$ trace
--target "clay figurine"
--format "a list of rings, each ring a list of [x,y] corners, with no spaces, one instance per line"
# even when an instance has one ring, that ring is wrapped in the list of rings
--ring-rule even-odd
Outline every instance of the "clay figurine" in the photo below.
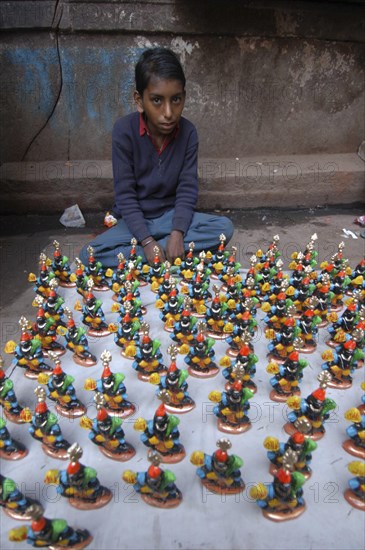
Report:
[[[277,299],[274,305],[272,305],[268,302],[264,302],[262,305],[262,310],[268,314],[264,318],[267,328],[279,331],[281,327],[284,323],[288,316],[288,308],[294,305],[292,300],[287,297],[286,293],[282,292],[278,294]]]
[[[292,411],[288,415],[289,422],[284,425],[284,429],[290,436],[296,431],[295,422],[303,417],[309,421],[311,425],[311,429],[307,434],[311,439],[316,440],[321,439],[325,434],[324,422],[330,417],[330,411],[336,409],[336,404],[334,400],[327,398],[325,390],[331,378],[329,373],[323,372],[318,375],[319,384],[319,388],[314,391],[306,398],[301,398],[297,396],[288,397],[287,404]]]
[[[109,290],[109,286],[108,281],[106,277],[109,275],[111,276],[112,274],[111,270],[105,271],[103,267],[101,262],[96,260],[94,254],[94,250],[92,246],[88,246],[87,251],[89,255],[88,264],[85,268],[85,272],[89,280],[91,278],[94,284],[93,287],[95,291],[105,291]]]
[[[187,296],[185,296],[183,304],[183,309],[181,313],[180,319],[174,324],[173,331],[170,335],[170,338],[178,344],[179,348],[179,353],[184,354],[188,353],[195,339],[196,333],[196,325],[198,321],[196,317],[192,315],[191,308],[191,299]]]
[[[167,299],[162,308],[160,314],[160,318],[164,323],[164,329],[168,332],[173,332],[174,327],[175,323],[179,321],[181,316],[181,312],[183,308],[183,303],[184,299],[183,295],[179,294],[176,285],[177,281],[171,277],[171,290],[168,295]]]
[[[65,327],[66,323],[64,317],[64,310],[63,305],[66,301],[57,293],[58,283],[56,279],[52,279],[50,283],[50,292],[43,304],[44,313],[46,318],[52,318],[57,327],[61,326]]]
[[[298,344],[299,338],[302,346],[305,343],[300,339],[301,331],[295,318],[294,319],[295,310],[295,306],[290,306],[287,311],[287,318],[281,325],[278,331],[276,332],[271,329],[265,330],[265,337],[271,340],[268,346],[269,353],[268,354],[268,358],[279,363],[283,363],[292,352]]]
[[[220,299],[220,291],[218,285],[213,285],[213,290],[215,294],[210,307],[208,307],[206,312],[207,334],[210,337],[218,340],[225,339],[233,330],[232,323],[229,323],[228,316],[228,304]]]
[[[358,305],[357,294],[356,296],[356,300],[349,304],[345,310],[339,318],[335,318],[331,325],[327,329],[330,335],[330,339],[325,343],[328,345],[335,348],[346,340],[346,335],[350,334],[355,328],[360,316],[360,311],[358,311]],[[363,309],[361,312],[362,317],[364,316],[365,312]]]
[[[241,265],[236,259],[237,247],[232,246],[231,251],[228,255],[224,263],[223,269],[221,271],[218,276],[218,279],[225,285],[229,277],[233,277],[235,281],[240,283],[242,282],[242,278],[239,272]]]
[[[229,347],[225,353],[230,357],[236,357],[242,346],[252,339],[257,329],[257,322],[249,310],[246,310],[232,317],[233,331],[227,336],[226,341],[229,345]]]
[[[297,350],[300,349],[300,340],[295,348],[285,360],[283,364],[279,364],[274,361],[270,362],[267,368],[267,372],[275,375],[269,380],[273,388],[270,393],[270,399],[279,402],[285,402],[288,397],[298,395],[301,393],[299,384],[303,377],[303,370],[308,366],[308,362],[299,358],[299,354]]]
[[[154,339],[152,340],[149,334],[149,324],[144,322],[141,325],[140,330],[142,334],[139,341],[136,345],[136,352],[132,366],[138,372],[138,378],[143,381],[148,381],[151,374],[156,372],[160,374],[166,374],[166,368],[162,361],[162,354],[160,350],[161,341]]]
[[[321,320],[320,316],[316,315],[314,310],[316,309],[317,301],[315,297],[310,297],[305,305],[304,305],[299,318],[298,319],[298,324],[301,331],[301,338],[303,341],[303,345],[301,348],[301,353],[311,353],[315,351],[317,347],[318,337],[318,325],[320,324]]]
[[[12,363],[15,365],[25,369],[24,375],[28,378],[32,379],[36,379],[41,372],[52,373],[52,368],[45,363],[44,356],[41,347],[41,342],[38,338],[33,338],[28,330],[31,326],[28,320],[23,315],[19,321],[21,328],[21,336],[19,345],[17,345],[12,341],[7,342],[4,350],[8,353],[14,353],[15,358]]]
[[[2,357],[0,355],[0,404],[3,408],[3,412],[6,418],[11,421],[15,423],[24,423],[20,416],[23,409],[19,404],[17,400],[16,395],[14,391],[14,385],[12,380],[5,375],[5,371],[3,370],[4,362]]]
[[[260,483],[250,489],[250,495],[260,507],[265,518],[278,522],[294,519],[298,517],[304,512],[306,507],[303,497],[303,491],[302,487],[306,480],[305,476],[297,471],[293,471],[294,465],[297,461],[297,454],[291,449],[287,449],[282,458],[282,465],[276,472],[272,483],[268,484]]]
[[[214,349],[215,340],[211,338],[206,338],[205,334],[207,326],[204,322],[200,321],[197,324],[197,334],[191,347],[187,355],[184,359],[188,366],[189,366],[188,371],[191,376],[199,378],[208,378],[216,376],[219,372],[219,368],[216,363]]]
[[[201,260],[197,266],[194,274],[191,281],[187,287],[187,293],[191,299],[191,304],[192,310],[194,315],[198,317],[204,317],[206,313],[206,301],[212,297],[209,291],[209,276],[210,270],[205,269],[204,264],[204,260]],[[182,292],[184,292],[184,288],[183,286]]]
[[[363,351],[357,347],[355,340],[350,338],[336,348],[336,350],[327,350],[322,353],[322,359],[326,360],[322,365],[322,370],[329,372],[332,376],[329,386],[338,389],[346,389],[352,387],[352,373],[356,368],[358,359],[364,357]]]
[[[9,535],[9,540],[13,542],[20,542],[24,541],[36,548],[43,547],[47,547],[53,550],[80,550],[88,545],[93,541],[92,537],[88,531],[83,529],[75,529],[69,526],[66,520],[62,519],[49,519],[43,515],[43,509],[41,506],[33,505],[27,510],[33,521],[30,526],[24,526],[10,530]]]
[[[315,310],[315,314],[321,316],[321,321],[318,325],[319,328],[322,328],[328,325],[328,314],[330,313],[331,305],[331,301],[334,295],[330,288],[330,278],[328,274],[324,274],[322,278],[318,283],[316,288],[313,293],[313,295],[317,300],[317,306]]]
[[[102,394],[105,400],[105,407],[108,413],[114,416],[125,418],[131,415],[135,412],[135,405],[127,399],[127,391],[124,383],[125,375],[120,372],[113,373],[110,369],[109,365],[112,359],[110,351],[104,350],[100,356],[103,366],[102,374],[100,379],[96,380],[89,378],[85,381],[84,389],[98,392]]]
[[[56,403],[55,408],[58,414],[68,418],[76,418],[86,414],[86,408],[77,397],[75,389],[73,385],[74,377],[64,372],[61,366],[61,361],[59,357],[52,352],[49,352],[49,358],[56,364],[51,375],[45,374],[43,373],[38,376],[38,383],[46,385],[46,393],[48,398]]]
[[[217,424],[219,430],[226,433],[237,434],[245,432],[251,428],[251,422],[249,418],[246,414],[250,407],[249,400],[253,397],[254,393],[248,388],[243,386],[241,379],[242,373],[236,369],[236,379],[229,389],[223,392],[215,391],[210,392],[208,397],[210,401],[217,403],[213,410],[218,419]]]
[[[132,311],[133,307],[130,301],[124,303],[125,314],[121,317],[114,339],[115,343],[120,347],[122,356],[128,358],[133,359],[136,354],[136,346],[139,339],[140,321],[137,319],[133,320],[132,315]]]
[[[76,281],[77,292],[84,298],[86,295],[88,290],[87,285],[88,277],[85,270],[85,266],[84,266],[81,261],[77,256],[75,259],[76,269],[75,273]]]
[[[77,327],[73,318],[72,313],[69,308],[65,307],[65,313],[68,318],[67,327],[64,336],[67,343],[66,346],[73,354],[73,361],[77,364],[84,367],[90,367],[97,364],[97,358],[90,351],[88,341],[86,335],[86,329],[83,327]]]
[[[316,267],[317,263],[318,252],[315,249],[315,244],[318,239],[316,232],[311,237],[304,251],[300,252],[296,251],[297,252],[292,253],[291,257],[294,261],[289,264],[289,269],[295,269],[299,262],[299,259],[301,259],[300,263],[302,263],[303,267],[309,266],[313,269]]]
[[[185,450],[179,439],[180,434],[178,428],[180,421],[175,415],[168,414],[163,403],[156,409],[153,419],[147,421],[143,418],[139,418],[135,421],[134,428],[136,431],[143,432],[140,437],[143,444],[158,452],[161,456],[164,463],[176,463],[181,461],[185,456]]]
[[[60,245],[58,241],[54,239],[53,244],[55,249],[54,253],[54,257],[52,265],[52,270],[59,283],[60,287],[71,288],[76,287],[75,275],[71,273],[71,269],[68,262],[68,258],[61,253]]]
[[[135,491],[140,494],[143,501],[152,506],[160,508],[173,508],[179,505],[182,500],[182,496],[181,492],[177,487],[175,483],[176,477],[174,473],[169,470],[162,470],[160,467],[161,458],[159,454],[155,452],[150,452],[148,458],[151,463],[151,465],[146,472],[135,472],[128,470],[123,473],[122,479],[128,484],[132,484]]]
[[[229,252],[225,250],[226,236],[222,233],[219,237],[220,244],[219,245],[216,253],[212,254],[207,253],[207,257],[209,261],[208,265],[211,270],[211,279],[218,279],[223,270],[226,265],[226,260],[229,255]]]
[[[0,458],[7,460],[19,460],[28,455],[28,451],[24,445],[12,437],[6,426],[6,420],[0,416]]]
[[[353,423],[346,430],[346,432],[349,437],[350,438],[343,442],[342,447],[350,454],[358,458],[365,459],[365,415],[360,412],[358,408],[352,408],[347,410],[344,416],[346,420],[347,420]]]
[[[28,510],[32,504],[39,504],[37,501],[26,496],[19,490],[15,481],[0,474],[0,507],[3,509],[4,513],[13,519],[18,520],[28,520],[30,517]]]
[[[50,470],[46,472],[44,481],[47,485],[51,483],[57,485],[57,492],[62,496],[68,499],[71,506],[81,510],[91,510],[100,508],[109,503],[112,498],[112,494],[109,489],[101,485],[95,469],[82,464],[78,461],[83,456],[83,451],[79,444],[75,443],[68,448],[68,457],[70,461],[66,470]]]
[[[132,272],[133,276],[133,279],[138,280],[141,286],[145,286],[148,284],[147,279],[146,273],[148,273],[149,266],[147,265],[143,266],[142,257],[143,256],[137,255],[137,240],[133,237],[131,240],[131,248],[129,253],[128,262],[133,264]],[[143,270],[146,269],[146,272]]]
[[[348,464],[348,469],[355,477],[350,479],[348,483],[349,487],[344,493],[345,498],[353,507],[363,511],[365,511],[365,463],[360,461],[353,461]]]
[[[222,374],[227,381],[225,388],[228,390],[236,379],[236,373],[239,372],[239,377],[242,382],[243,386],[249,388],[252,392],[256,393],[257,387],[252,379],[256,372],[256,364],[258,361],[257,355],[253,353],[253,350],[249,347],[246,342],[241,347],[234,361],[230,359],[228,355],[224,356],[221,360],[219,364],[225,367],[222,371]]]
[[[287,449],[291,449],[297,454],[296,461],[293,465],[293,469],[304,475],[307,480],[310,477],[312,472],[310,465],[312,458],[312,453],[317,447],[317,443],[305,435],[310,431],[311,425],[307,419],[302,418],[302,419],[296,421],[295,426],[296,430],[289,438],[286,443],[280,443],[277,438],[270,436],[266,437],[264,441],[264,446],[268,451],[267,456],[270,462],[271,462],[269,471],[273,476],[282,465],[283,457]]]
[[[30,422],[29,432],[33,438],[41,442],[43,451],[49,456],[63,460],[67,460],[67,451],[70,446],[69,442],[63,437],[58,421],[57,416],[48,409],[46,402],[46,393],[44,388],[38,386],[35,391],[38,401],[33,416],[30,410],[25,408],[21,414],[25,422]]]
[[[181,285],[186,286],[190,284],[195,272],[196,265],[199,263],[199,259],[193,255],[195,246],[195,242],[189,242],[189,249],[185,256],[185,257],[182,261],[179,257],[174,264],[178,266],[178,270],[177,274],[181,277]]]
[[[39,307],[37,312],[36,321],[32,326],[31,330],[34,338],[38,338],[41,342],[43,355],[48,358],[48,352],[51,351],[61,356],[66,353],[65,347],[57,341],[57,325],[55,320],[51,317],[47,317],[43,308],[43,298],[39,296],[36,296],[35,301]]]
[[[135,450],[132,445],[126,442],[124,431],[122,428],[122,419],[115,416],[109,415],[105,405],[105,397],[100,393],[96,393],[94,400],[96,404],[97,412],[96,418],[92,420],[85,416],[80,419],[80,426],[85,429],[89,430],[89,439],[99,448],[100,452],[109,458],[119,461],[127,461],[135,455]]]
[[[217,442],[218,449],[212,455],[206,454],[201,451],[196,451],[191,455],[190,460],[193,465],[198,467],[196,472],[205,488],[210,492],[221,494],[234,494],[241,493],[245,488],[245,484],[242,478],[240,469],[243,465],[243,460],[235,454],[228,454],[228,450],[232,447],[231,441],[225,438],[221,438]]]
[[[105,321],[105,317],[102,308],[102,300],[96,299],[93,293],[93,288],[94,284],[92,279],[88,279],[87,285],[88,289],[85,299],[85,303],[82,309],[83,316],[82,318],[82,322],[89,327],[88,334],[91,336],[99,337],[108,336],[110,333],[109,327]]]
[[[178,346],[170,345],[167,351],[171,358],[171,362],[167,370],[166,375],[161,376],[157,373],[151,374],[149,381],[153,384],[158,386],[157,395],[160,395],[163,391],[165,396],[164,403],[166,410],[173,413],[183,413],[188,412],[195,407],[195,403],[188,393],[188,384],[186,381],[189,375],[188,370],[179,369],[176,364],[176,359],[178,351]]]
[[[165,266],[160,257],[159,249],[156,245],[153,249],[154,254],[153,265],[149,266],[148,273],[143,272],[151,286],[151,291],[157,293],[159,288],[163,281],[164,275]]]
[[[113,272],[110,284],[112,289],[114,293],[112,299],[117,302],[119,293],[125,283],[127,270],[127,262],[122,252],[117,254],[118,262],[117,268]]]
[[[48,268],[51,262],[44,253],[41,253],[39,258],[40,270],[38,278],[35,274],[31,273],[28,276],[28,281],[36,283],[34,290],[37,294],[41,296],[45,299],[48,297],[51,290],[50,283],[55,277],[55,274]]]

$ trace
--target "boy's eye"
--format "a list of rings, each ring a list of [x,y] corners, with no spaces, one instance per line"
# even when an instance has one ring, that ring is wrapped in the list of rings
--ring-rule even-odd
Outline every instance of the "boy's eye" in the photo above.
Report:
[[[156,105],[157,105],[161,104],[161,99],[157,97],[153,98],[152,97],[152,102]]]
[[[182,99],[181,96],[176,96],[172,98],[173,103],[178,104],[180,103]]]

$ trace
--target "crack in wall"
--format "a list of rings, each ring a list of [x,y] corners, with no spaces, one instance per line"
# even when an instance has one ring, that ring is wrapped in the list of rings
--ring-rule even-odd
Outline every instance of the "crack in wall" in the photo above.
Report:
[[[63,0],[56,0],[53,16],[51,24],[51,29],[50,36],[54,38],[56,43],[57,58],[58,62],[60,83],[56,98],[53,106],[46,120],[30,141],[22,157],[21,161],[25,161],[26,157],[30,150],[33,144],[47,126],[53,115],[56,109],[60,99],[63,87],[63,74],[60,50],[59,45],[59,29],[63,14],[63,3],[59,3]],[[56,19],[58,10],[59,8],[59,15],[56,23]]]

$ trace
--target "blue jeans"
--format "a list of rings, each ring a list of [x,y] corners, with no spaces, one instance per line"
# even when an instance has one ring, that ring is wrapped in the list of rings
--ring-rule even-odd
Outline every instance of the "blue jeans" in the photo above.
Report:
[[[187,252],[190,241],[195,242],[195,252],[212,250],[210,251],[215,251],[219,244],[219,237],[222,232],[226,237],[226,244],[231,239],[234,230],[232,222],[227,217],[195,212],[188,230],[184,237],[184,247]],[[99,235],[91,242],[82,249],[80,253],[80,258],[83,263],[87,265],[89,255],[86,247],[91,245],[94,249],[94,255],[97,260],[101,261],[104,267],[116,268],[118,264],[117,254],[122,252],[126,259],[128,259],[131,247],[131,243],[132,235],[123,219],[120,219],[116,225]],[[158,218],[145,220],[150,233],[162,248],[165,250],[168,238],[172,230],[172,223],[174,210],[170,210]],[[145,261],[143,247],[137,246],[137,253]]]

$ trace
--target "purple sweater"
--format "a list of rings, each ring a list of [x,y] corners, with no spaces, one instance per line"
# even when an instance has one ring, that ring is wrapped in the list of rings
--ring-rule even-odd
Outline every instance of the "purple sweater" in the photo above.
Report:
[[[182,116],[179,123],[179,130],[175,137],[159,156],[148,134],[140,135],[140,116],[137,111],[117,120],[113,128],[112,141],[112,155],[115,197],[115,204],[113,209],[117,215],[122,216],[131,232],[139,242],[151,235],[144,220],[159,217],[168,210],[175,208],[172,229],[186,232],[190,224],[198,196],[197,158],[198,150],[198,138],[195,126]]]

